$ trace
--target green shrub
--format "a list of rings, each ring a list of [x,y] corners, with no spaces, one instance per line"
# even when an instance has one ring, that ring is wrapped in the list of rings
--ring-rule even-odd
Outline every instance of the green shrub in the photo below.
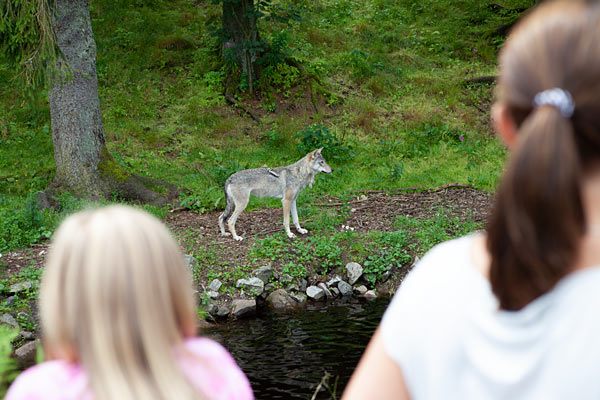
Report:
[[[14,207],[10,204],[2,204],[4,201],[0,198],[0,231],[0,252],[6,251],[17,248],[25,247],[32,244],[49,238],[57,223],[56,214],[51,211],[39,211],[35,197],[33,194],[27,197],[25,201],[21,206]]]
[[[18,374],[16,361],[10,357],[13,350],[11,343],[16,337],[19,332],[15,329],[10,329],[0,324],[0,397],[3,398],[11,382],[15,379]]]

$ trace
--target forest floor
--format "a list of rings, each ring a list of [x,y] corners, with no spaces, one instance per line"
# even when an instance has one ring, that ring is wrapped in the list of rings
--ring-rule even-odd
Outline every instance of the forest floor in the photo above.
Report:
[[[445,185],[437,189],[411,192],[405,189],[385,192],[379,191],[357,192],[352,200],[342,202],[335,198],[322,198],[313,206],[331,209],[336,213],[346,213],[347,218],[337,229],[341,231],[351,229],[356,233],[364,233],[373,231],[390,232],[398,230],[394,222],[398,216],[402,216],[422,220],[431,220],[441,209],[445,210],[445,218],[474,223],[478,226],[482,226],[489,212],[492,202],[492,196],[487,192],[460,185]],[[239,234],[245,238],[241,243],[220,235],[217,223],[219,212],[209,212],[200,214],[187,210],[175,210],[169,213],[164,221],[178,238],[186,238],[184,250],[187,254],[195,254],[195,258],[201,258],[200,254],[204,254],[206,245],[216,249],[220,265],[235,265],[244,262],[253,249],[257,241],[267,236],[283,231],[281,224],[282,214],[281,208],[264,208],[242,213],[236,225]],[[0,274],[1,279],[8,278],[18,275],[19,271],[26,267],[41,268],[48,251],[49,242],[43,242],[21,250],[15,250],[2,254],[1,261],[4,267]],[[206,287],[214,273],[210,268],[201,268],[196,277],[199,287]],[[305,275],[321,281],[327,278],[314,273],[309,269]],[[307,235],[292,240],[301,240],[311,236],[310,230]],[[275,273],[279,274],[281,270],[275,266]],[[452,237],[458,232],[447,232]],[[396,270],[404,275],[406,271]],[[198,259],[202,266],[204,260]],[[302,210],[300,215],[302,223]]]

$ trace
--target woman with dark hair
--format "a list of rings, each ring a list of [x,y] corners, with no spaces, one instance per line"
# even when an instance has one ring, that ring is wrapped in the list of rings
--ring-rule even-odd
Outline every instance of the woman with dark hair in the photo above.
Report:
[[[498,100],[492,111],[496,130],[512,153],[497,195],[497,200],[486,231],[441,244],[430,251],[408,276],[395,296],[346,390],[342,399],[600,399],[600,21],[600,8],[596,1],[546,1],[526,17],[510,35],[500,55],[500,75],[497,90]]]

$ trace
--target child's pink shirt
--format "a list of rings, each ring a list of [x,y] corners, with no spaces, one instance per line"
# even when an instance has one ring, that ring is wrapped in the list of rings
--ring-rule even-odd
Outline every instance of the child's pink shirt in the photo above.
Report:
[[[192,338],[185,341],[184,348],[195,357],[187,357],[177,356],[178,363],[188,380],[203,394],[203,398],[211,400],[254,400],[252,389],[247,378],[226,349],[216,342],[207,338]],[[89,388],[87,375],[81,366],[60,360],[52,360],[32,367],[21,373],[11,386],[4,400],[93,400],[93,395]]]

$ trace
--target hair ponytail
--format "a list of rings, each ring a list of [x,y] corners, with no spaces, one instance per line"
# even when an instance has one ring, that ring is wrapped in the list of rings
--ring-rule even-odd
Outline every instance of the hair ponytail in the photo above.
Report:
[[[487,244],[492,260],[490,274],[492,289],[499,300],[501,310],[519,310],[536,298],[550,290],[569,271],[577,254],[578,244],[586,228],[581,197],[581,165],[571,120],[563,116],[557,108],[550,106],[543,106],[532,111],[519,129],[519,140],[499,189],[495,208],[488,223],[488,235]]]

